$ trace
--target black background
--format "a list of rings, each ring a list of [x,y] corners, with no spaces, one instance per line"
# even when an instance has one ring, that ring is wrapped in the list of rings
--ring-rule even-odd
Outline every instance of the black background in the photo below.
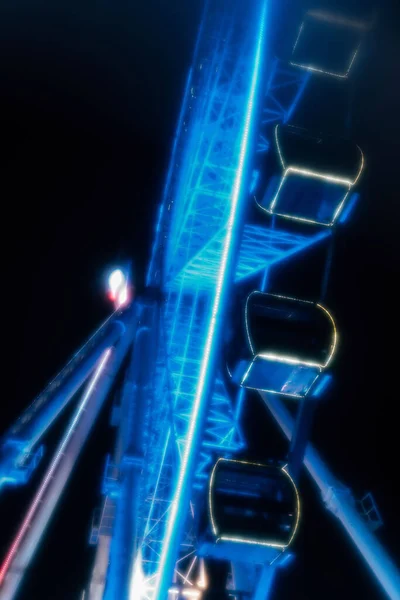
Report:
[[[104,296],[104,270],[125,257],[134,257],[140,280],[149,256],[156,205],[159,200],[182,91],[200,15],[201,1],[155,0],[123,2],[3,0],[0,8],[1,162],[3,342],[0,428],[4,430],[110,310]],[[397,195],[400,88],[399,79],[400,44],[398,34],[399,10],[395,3],[381,4],[367,62],[362,66],[354,103],[353,135],[367,156],[363,195],[348,231],[339,238],[328,302],[336,316],[342,337],[335,384],[320,408],[312,437],[337,476],[360,496],[365,490],[373,491],[385,523],[378,535],[390,552],[399,559],[398,472],[398,277],[400,208]],[[77,599],[87,580],[92,551],[86,547],[92,510],[98,502],[99,482],[103,457],[112,440],[105,412],[88,445],[27,578],[21,599]],[[311,485],[304,479],[304,517],[294,565],[279,578],[275,597],[285,599],[380,598],[384,597],[340,528],[324,510]],[[245,422],[251,438],[251,450],[256,456],[284,453],[286,446],[256,397],[250,397]],[[0,549],[3,555],[39,479],[27,488],[8,492],[0,498]],[[53,447],[57,431],[48,440]]]

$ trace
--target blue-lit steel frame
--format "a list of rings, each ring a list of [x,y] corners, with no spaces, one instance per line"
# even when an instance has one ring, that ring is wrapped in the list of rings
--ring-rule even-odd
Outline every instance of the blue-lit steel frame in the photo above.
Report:
[[[43,436],[56,420],[63,410],[90,375],[103,351],[118,340],[122,332],[118,317],[122,311],[115,311],[73,356],[65,366],[50,382],[47,386],[34,400],[11,427],[4,434],[0,440],[0,491],[6,485],[21,485],[26,483],[35,469],[43,452],[43,447],[38,445]]]
[[[103,598],[107,600],[118,598],[129,598],[130,590],[130,579],[133,566],[132,559],[137,551],[139,502],[140,501],[139,488],[140,475],[143,469],[146,440],[151,429],[146,421],[148,417],[147,402],[156,365],[157,323],[159,311],[157,304],[153,303],[147,306],[139,305],[141,325],[136,334],[132,353],[125,377],[121,400],[121,418],[111,473],[111,486],[105,486],[105,493],[109,499],[114,499],[115,507],[115,516],[109,558],[109,566],[105,591]]]
[[[183,513],[188,509],[195,464],[202,439],[208,397],[213,388],[220,334],[229,286],[233,278],[230,274],[234,264],[243,217],[248,185],[247,169],[254,131],[254,121],[261,78],[267,11],[267,1],[262,1],[247,23],[238,31],[239,22],[231,23],[227,33],[235,46],[238,42],[236,38],[240,32],[241,51],[231,65],[219,64],[219,70],[223,75],[226,65],[230,67],[229,78],[221,84],[219,76],[214,79],[215,105],[207,98],[206,113],[212,121],[201,122],[203,133],[212,125],[212,143],[206,142],[203,148],[207,153],[202,160],[200,170],[205,174],[198,181],[198,186],[191,191],[190,203],[184,202],[184,220],[175,217],[174,222],[179,225],[177,247],[187,246],[185,262],[198,250],[199,234],[203,236],[201,247],[217,234],[220,247],[219,267],[216,279],[214,272],[204,271],[197,287],[197,294],[208,306],[197,311],[198,316],[203,316],[199,342],[196,349],[197,369],[193,369],[192,360],[180,365],[173,411],[181,415],[183,409],[189,418],[184,432],[179,432],[182,450],[177,479],[167,520],[156,581],[155,598],[166,598],[172,579],[184,525]],[[196,376],[195,385],[190,397],[186,393],[182,404],[182,383],[185,375]],[[227,128],[231,137],[230,154],[221,162],[221,144],[226,146]],[[210,201],[213,217],[213,228],[206,222],[208,211],[204,211],[206,200]],[[214,289],[206,295],[202,283],[211,277],[214,281]],[[229,52],[233,49],[226,42],[221,59],[232,62]],[[171,297],[176,293],[173,277],[167,283]],[[181,294],[185,289],[185,277],[180,280],[178,289]],[[212,153],[216,145],[218,150],[218,161],[212,162]],[[176,256],[172,266],[172,275],[176,274],[177,261]],[[221,229],[226,230],[221,241],[220,234]],[[242,11],[238,10],[236,16],[237,20]],[[255,23],[255,32],[249,23]],[[227,112],[221,112],[221,103]],[[202,143],[198,144],[198,149],[202,150]],[[222,168],[227,170],[226,174],[221,173]],[[220,204],[220,219],[216,218],[218,214]],[[249,72],[251,81],[246,81]],[[186,194],[191,188],[185,187]]]
[[[294,117],[296,109],[304,94],[308,83],[311,77],[311,73],[291,66],[275,58],[272,64],[266,86],[258,138],[257,153],[264,153],[269,150],[271,138],[271,131],[274,126],[280,123],[290,123]]]
[[[148,410],[151,433],[138,493],[142,513],[138,530],[138,549],[145,580],[146,594],[163,597],[172,581],[173,566],[178,555],[179,540],[184,536],[186,552],[193,549],[192,521],[179,527],[176,518],[181,505],[188,504],[191,487],[201,493],[208,478],[214,454],[228,456],[244,447],[238,416],[234,411],[222,378],[215,371],[219,322],[214,318],[225,310],[223,292],[226,286],[253,276],[324,239],[327,234],[316,231],[295,234],[262,225],[246,225],[243,230],[241,219],[251,178],[244,165],[249,150],[259,154],[268,150],[267,138],[273,125],[290,119],[306,87],[309,74],[269,60],[268,77],[261,78],[261,59],[256,71],[248,68],[255,61],[254,39],[260,42],[249,27],[238,32],[240,21],[262,27],[264,23],[254,16],[261,3],[256,1],[250,6],[216,0],[206,7],[196,44],[195,58],[187,80],[161,206],[159,212],[147,282],[152,287],[162,287],[166,300],[161,320],[157,376]],[[257,121],[257,138],[245,135],[246,119],[248,127]],[[241,203],[232,220],[232,199]],[[259,100],[249,109],[250,95]],[[257,46],[258,58],[264,58],[261,46]],[[237,230],[233,236],[227,228],[232,224]],[[207,399],[214,388],[210,404]]]
[[[174,189],[179,171],[177,163],[178,157],[184,150],[184,143],[185,137],[183,133],[186,128],[186,121],[189,117],[191,109],[190,102],[190,96],[193,96],[193,67],[190,67],[187,77],[180,111],[175,132],[162,198],[159,206],[157,219],[149,266],[147,271],[146,282],[147,286],[161,286],[164,279],[164,250],[168,237],[170,225],[170,214],[172,190]],[[207,15],[210,0],[206,0],[193,54],[195,62],[198,56],[199,45],[202,38],[206,15]]]
[[[141,487],[149,491],[143,494],[142,545],[143,568],[150,586],[158,585],[154,597],[165,598],[170,585],[183,531],[176,516],[183,515],[181,507],[188,508],[192,484],[201,489],[206,479],[212,451],[236,452],[242,444],[228,395],[220,378],[214,385],[220,323],[226,304],[226,294],[232,281],[249,180],[249,151],[256,145],[253,138],[257,96],[260,92],[263,33],[265,25],[266,3],[256,1],[247,6],[221,1],[213,3],[205,15],[204,29],[190,81],[188,105],[181,113],[181,131],[175,145],[181,149],[176,159],[177,175],[168,174],[169,186],[160,215],[158,244],[165,243],[165,223],[171,213],[163,285],[166,296],[162,325],[165,335],[165,344],[159,344],[167,368],[160,369],[155,392],[160,408],[152,413],[152,419],[160,424],[152,449],[151,467],[146,467]],[[195,283],[190,275],[190,259],[212,245],[212,265],[204,261],[202,272]],[[154,257],[148,282],[156,285],[156,273],[160,270]],[[168,415],[166,395],[170,397],[172,412]],[[208,410],[208,398],[215,385],[215,390]],[[158,257],[156,247],[152,256]]]

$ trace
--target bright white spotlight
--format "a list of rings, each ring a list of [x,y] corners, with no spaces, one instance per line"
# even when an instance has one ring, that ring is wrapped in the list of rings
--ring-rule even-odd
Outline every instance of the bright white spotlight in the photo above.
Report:
[[[108,281],[110,291],[115,297],[117,293],[125,283],[125,277],[123,273],[120,269],[115,269],[110,275]]]
[[[108,295],[111,301],[114,302],[115,308],[119,308],[125,305],[129,302],[131,298],[130,287],[127,273],[120,269],[116,269],[111,272],[108,278]]]

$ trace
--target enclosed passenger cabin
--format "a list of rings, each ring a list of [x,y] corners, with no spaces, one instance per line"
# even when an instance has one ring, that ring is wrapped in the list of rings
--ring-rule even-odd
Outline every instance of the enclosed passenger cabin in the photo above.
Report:
[[[209,487],[209,510],[212,532],[218,540],[261,545],[284,549],[290,545],[294,538],[298,526],[300,514],[300,502],[297,488],[285,468],[275,466],[263,465],[236,460],[219,459],[212,470]]]
[[[291,60],[292,65],[308,70],[312,72],[343,79],[348,77],[353,67],[358,55],[362,39],[367,28],[366,22],[321,10],[310,10],[306,14],[300,26],[293,48]]]
[[[303,76],[308,76],[306,93],[296,111],[295,119],[296,125],[335,135],[347,135],[351,121],[351,114],[354,105],[352,88],[348,81],[355,78],[357,67],[364,61],[362,40],[370,27],[371,19],[366,16],[371,11],[366,5],[369,0],[365,0],[356,12],[354,5],[349,12],[349,5],[342,1],[343,14],[337,3],[335,7],[338,12],[334,14],[323,10],[309,10],[299,24],[293,39],[292,49],[288,61],[292,68],[301,72]]]
[[[321,388],[321,376],[332,361],[337,345],[337,332],[333,318],[328,310],[320,304],[302,300],[255,291],[248,296],[245,304],[244,327],[239,327],[236,338],[230,341],[227,353],[228,370],[234,382],[244,387],[288,396],[301,399],[311,392],[316,395]]]
[[[278,124],[275,129],[275,160],[273,165],[265,165],[265,169],[270,171],[272,166],[273,174],[264,190],[259,190],[256,196],[256,201],[260,208],[269,213],[290,219],[318,225],[333,226],[344,211],[349,200],[350,192],[359,180],[364,164],[363,154],[359,147],[348,140],[311,134],[302,128]]]

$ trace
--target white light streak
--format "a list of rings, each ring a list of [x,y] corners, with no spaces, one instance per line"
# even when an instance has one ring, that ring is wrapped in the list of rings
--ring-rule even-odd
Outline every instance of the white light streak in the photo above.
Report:
[[[237,543],[242,543],[246,544],[253,545],[268,547],[280,549],[286,549],[288,545],[277,542],[266,542],[240,537],[222,536],[217,539],[224,541],[229,541]]]
[[[280,159],[281,164],[283,169],[285,169],[285,165],[279,142],[278,133],[278,129],[279,125],[280,124],[276,125],[274,132],[275,136],[275,140],[278,152]]]
[[[296,515],[296,521],[295,526],[293,530],[292,535],[287,545],[288,546],[291,544],[294,538],[298,528],[299,520],[300,522],[301,509],[300,498],[298,490],[296,485],[294,481],[287,470],[285,465],[282,469],[282,470],[287,476],[291,482],[295,490],[296,496],[296,502],[297,506]]]
[[[185,589],[181,592],[183,597],[191,598],[195,598],[197,599],[201,597],[202,593],[200,590],[198,590],[192,589],[194,590],[189,589]]]
[[[342,79],[347,79],[349,75],[352,66],[355,60],[359,50],[359,46],[358,46],[352,56],[346,71],[343,73],[337,73],[325,70],[321,68],[310,65],[299,63],[292,61],[290,63],[291,66],[302,68],[309,71],[314,72],[325,75],[336,77]]]
[[[320,10],[309,10],[306,15],[322,21],[339,25],[350,28],[359,29],[363,30],[366,29],[366,23],[358,20],[353,20],[338,14],[334,14]]]
[[[259,358],[271,361],[290,364],[295,365],[300,365],[320,369],[321,371],[324,366],[319,363],[311,362],[302,359],[297,357],[273,353],[261,353],[257,354],[255,358]]]
[[[342,200],[338,206],[334,214],[330,225],[331,225],[335,222],[337,218],[340,214],[344,206],[345,202],[348,197],[349,193],[349,190],[344,196]]]
[[[336,351],[338,339],[338,334],[335,322],[332,315],[326,307],[318,303],[315,305],[324,312],[328,317],[332,325],[333,331],[333,339],[331,345],[331,350],[329,355],[326,361],[323,366],[326,367],[329,365]]]
[[[248,317],[248,304],[251,296],[256,293],[261,293],[259,292],[252,292],[247,298],[245,308],[245,322],[246,330],[248,341],[251,351],[254,356],[254,350],[251,339],[249,330]]]
[[[231,205],[217,282],[216,291],[212,311],[199,377],[197,391],[194,402],[183,456],[180,468],[175,494],[172,503],[160,559],[155,596],[159,596],[168,555],[171,551],[170,546],[172,537],[177,525],[177,520],[181,517],[178,513],[187,477],[188,467],[193,451],[193,441],[198,423],[198,418],[206,385],[206,381],[212,347],[221,305],[221,300],[233,234],[247,153],[257,85],[261,60],[261,52],[264,34],[266,11],[266,2],[264,2],[260,20],[261,24],[257,44],[253,71],[242,136],[238,165],[234,182]]]
[[[299,39],[304,27],[304,21],[303,21],[300,26],[298,34],[296,39],[292,50],[292,54],[294,54],[294,52],[297,46]]]
[[[285,180],[286,174],[287,174],[287,170],[286,170],[282,178],[275,196],[273,199],[269,208],[267,211],[273,213],[274,208],[276,203],[278,199],[279,194]]]
[[[313,301],[307,300],[297,298],[279,294],[266,294],[268,295],[277,298],[282,299],[289,300],[301,303],[313,305],[314,303]],[[259,293],[264,293],[262,292],[256,292]]]
[[[358,181],[363,171],[365,164],[365,160],[364,155],[360,147],[357,144],[357,147],[360,153],[361,157],[361,161],[359,171],[357,175],[352,184],[354,187]]]
[[[81,415],[85,409],[91,394],[106,364],[111,352],[111,348],[108,348],[104,353],[93,377],[81,401],[80,405],[70,426],[66,433],[64,438],[39,489],[33,501],[13,543],[6,557],[0,570],[0,586],[4,578],[12,561],[17,553],[21,543],[32,522],[37,509],[43,498],[58,466],[61,460],[78,423]]]
[[[266,211],[277,216],[291,220],[310,224],[315,225],[319,225],[325,227],[333,227],[333,222],[327,223],[320,222],[315,220],[297,216],[285,214],[286,213],[281,213],[274,211],[268,210]]]
[[[354,181],[346,178],[343,178],[330,174],[323,173],[302,168],[301,167],[291,166],[286,171],[284,175],[285,176],[291,173],[299,174],[301,176],[320,179],[336,184],[341,185],[345,185],[351,187],[354,183]]]
[[[209,512],[212,529],[213,532],[216,537],[218,534],[217,528],[215,522],[213,509],[212,498],[212,490],[214,483],[216,469],[220,461],[225,460],[221,458],[219,458],[216,462],[212,470],[210,478],[209,487],[209,492],[208,496],[209,504]]]

